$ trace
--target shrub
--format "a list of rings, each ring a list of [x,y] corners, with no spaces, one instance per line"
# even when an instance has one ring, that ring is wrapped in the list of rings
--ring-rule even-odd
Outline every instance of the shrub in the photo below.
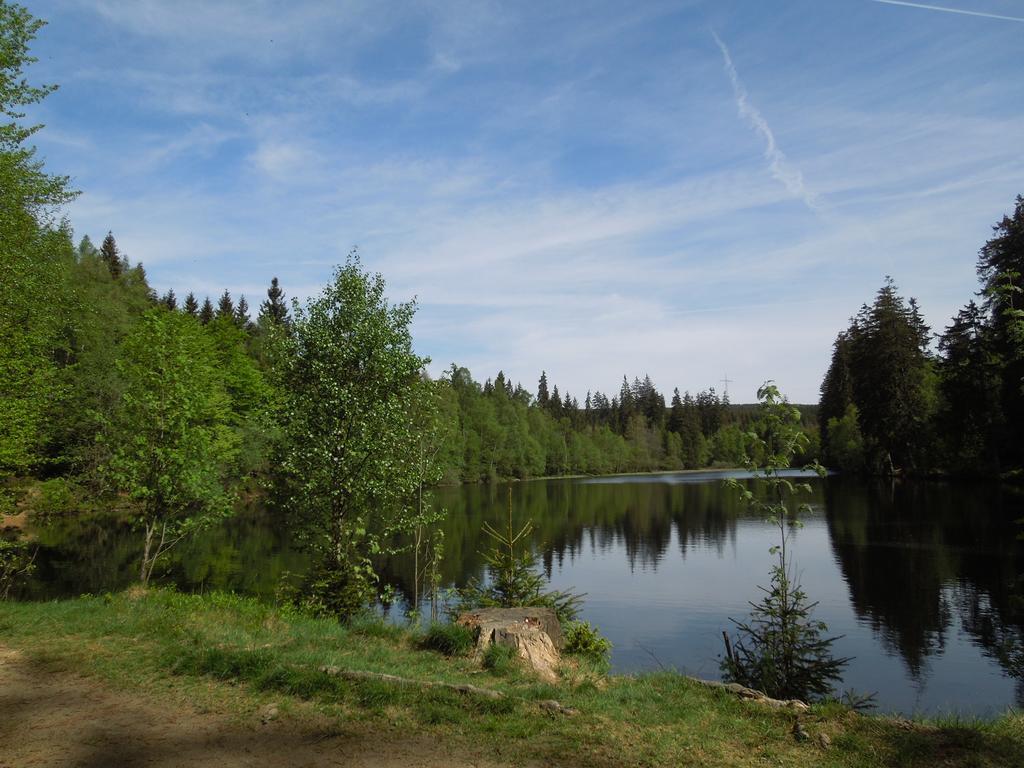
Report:
[[[40,482],[37,487],[37,494],[28,494],[29,509],[32,514],[40,518],[44,518],[50,515],[64,515],[74,511],[78,505],[77,490],[71,481],[59,477]]]
[[[569,623],[565,629],[565,644],[563,649],[565,653],[584,657],[597,664],[605,665],[609,662],[612,645],[610,641],[604,637],[588,622],[575,621]]]
[[[440,652],[447,656],[467,655],[476,643],[476,635],[474,630],[464,626],[452,623],[432,623],[420,639],[418,644],[421,648]]]

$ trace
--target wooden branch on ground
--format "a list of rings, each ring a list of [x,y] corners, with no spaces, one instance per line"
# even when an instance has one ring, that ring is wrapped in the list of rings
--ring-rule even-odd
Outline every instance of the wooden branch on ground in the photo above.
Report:
[[[781,700],[772,698],[760,691],[743,686],[737,683],[728,683],[717,681],[713,681],[687,676],[688,680],[709,688],[719,689],[736,695],[740,698],[757,702],[775,708],[786,708],[798,711],[805,711],[810,708],[806,703],[795,699],[787,700]]]
[[[324,674],[354,681],[370,681],[383,682],[395,685],[425,688],[438,688],[450,690],[466,695],[477,696],[491,700],[498,700],[505,699],[506,695],[501,692],[468,684],[459,684],[434,681],[424,681],[405,678],[389,674],[345,669],[333,666],[324,666],[319,669]],[[534,703],[541,708],[547,711],[567,715],[573,715],[577,713],[575,709],[565,706],[554,700],[533,701],[525,699],[520,699],[529,703]]]

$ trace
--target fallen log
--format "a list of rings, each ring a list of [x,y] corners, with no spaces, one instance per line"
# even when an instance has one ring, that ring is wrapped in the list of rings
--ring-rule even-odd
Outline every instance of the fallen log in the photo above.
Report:
[[[376,681],[395,685],[425,688],[437,688],[450,690],[466,695],[477,696],[491,700],[498,700],[509,698],[501,692],[463,683],[449,683],[437,681],[427,681],[405,678],[390,674],[346,669],[333,666],[323,666],[318,669],[323,674],[353,681]],[[521,701],[535,704],[546,711],[567,715],[574,715],[578,711],[553,700],[534,701],[513,697]]]
[[[735,683],[706,680],[688,676],[687,679],[706,687],[725,691],[736,695],[740,698],[757,702],[775,708],[786,708],[801,712],[810,709],[807,703],[795,699],[783,700],[772,698],[760,691]]]

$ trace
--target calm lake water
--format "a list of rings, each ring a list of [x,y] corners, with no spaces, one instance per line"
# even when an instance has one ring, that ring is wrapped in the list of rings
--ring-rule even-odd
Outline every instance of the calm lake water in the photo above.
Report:
[[[856,657],[846,670],[843,687],[876,694],[880,710],[907,713],[957,712],[989,716],[1024,702],[1024,543],[1019,540],[1024,503],[1020,488],[916,481],[874,482],[834,477],[812,481],[811,512],[803,517],[804,527],[793,531],[795,562],[810,598],[819,602],[816,613],[837,636],[836,654]],[[587,593],[581,614],[614,642],[613,667],[622,672],[671,667],[706,678],[718,678],[722,629],[731,629],[730,617],[743,618],[768,577],[778,530],[746,512],[721,482],[724,474],[707,472],[515,483],[511,486],[515,526],[534,521],[534,542],[552,586]],[[272,598],[283,575],[303,572],[307,560],[291,543],[284,522],[260,505],[251,505],[222,527],[179,549],[167,564],[166,580],[188,590],[231,590]],[[36,532],[41,546],[37,572],[26,597],[40,598],[117,590],[134,582],[140,549],[139,535],[126,527],[58,521]],[[508,485],[446,488],[435,493],[435,502],[446,509],[444,585],[459,586],[484,571],[480,551],[490,546],[480,530],[485,520],[502,527],[507,519]],[[406,595],[411,593],[411,557],[400,556],[382,564],[388,579]]]

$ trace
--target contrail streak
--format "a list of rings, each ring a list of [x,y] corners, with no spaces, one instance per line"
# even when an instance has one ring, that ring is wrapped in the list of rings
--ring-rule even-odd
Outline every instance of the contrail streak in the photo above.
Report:
[[[747,120],[754,129],[766,141],[764,155],[768,162],[773,177],[784,185],[789,192],[803,201],[808,207],[816,212],[822,208],[817,196],[806,186],[800,171],[791,165],[782,151],[778,148],[774,135],[762,114],[748,99],[748,95],[740,80],[727,47],[712,29],[712,34],[723,56],[726,72],[732,85],[739,114]]]
[[[910,2],[904,0],[871,0],[872,2],[923,9],[970,16],[1024,23],[1024,18],[954,8]]]

